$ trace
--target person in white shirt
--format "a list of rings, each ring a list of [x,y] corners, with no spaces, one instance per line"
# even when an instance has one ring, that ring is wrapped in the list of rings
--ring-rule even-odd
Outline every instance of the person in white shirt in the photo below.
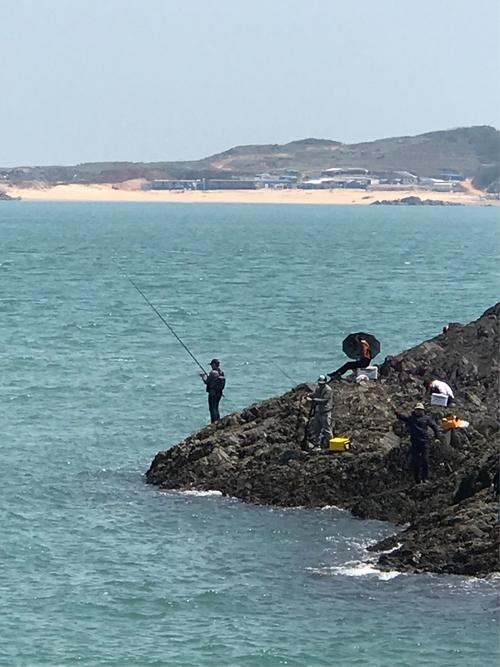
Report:
[[[426,380],[426,386],[427,390],[431,393],[436,393],[443,394],[448,396],[448,405],[454,400],[454,394],[451,388],[448,384],[443,381],[437,380]]]

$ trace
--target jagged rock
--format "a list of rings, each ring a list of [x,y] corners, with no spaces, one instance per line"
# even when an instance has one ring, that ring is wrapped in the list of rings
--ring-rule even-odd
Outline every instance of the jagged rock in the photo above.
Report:
[[[4,191],[0,191],[0,201],[18,201],[22,198],[20,197],[13,197],[9,195],[5,192]]]
[[[452,202],[444,200],[426,199],[421,199],[420,197],[412,195],[398,199],[386,200],[376,200],[369,205],[405,205],[410,206],[419,205],[433,206],[437,205],[442,206],[450,206],[463,205],[459,202]]]
[[[157,454],[146,475],[147,481],[167,489],[214,489],[252,503],[313,507],[334,505],[348,509],[358,517],[385,520],[398,524],[410,523],[410,527],[373,548],[383,551],[400,543],[398,549],[380,555],[379,566],[401,570],[446,572],[483,575],[500,569],[498,550],[498,506],[488,488],[498,463],[500,432],[497,416],[499,388],[499,303],[470,325],[450,324],[448,331],[399,355],[387,358],[379,368],[379,381],[362,384],[346,381],[335,382],[332,418],[335,434],[348,434],[352,442],[350,451],[341,453],[317,452],[307,453],[302,449],[307,412],[305,397],[311,385],[299,385],[286,394],[260,402],[203,429],[176,446]],[[449,381],[457,392],[453,412],[471,423],[467,431],[453,432],[430,448],[430,478],[425,484],[414,485],[409,470],[409,445],[405,426],[394,417],[393,407],[408,413],[417,401],[424,397],[424,380],[429,374]],[[439,421],[446,409],[430,408]]]
[[[489,491],[484,490],[455,506],[446,505],[440,510],[424,516],[402,533],[379,544],[376,548],[380,550],[394,548],[400,543],[400,547],[380,556],[379,562],[383,567],[391,569],[485,576],[498,570],[499,537],[498,522],[498,499],[494,499]]]

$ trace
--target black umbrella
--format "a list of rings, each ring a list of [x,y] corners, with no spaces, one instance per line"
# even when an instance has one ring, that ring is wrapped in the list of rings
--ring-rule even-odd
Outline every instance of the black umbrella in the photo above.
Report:
[[[380,343],[375,336],[362,332],[349,334],[344,340],[342,346],[343,351],[349,358],[357,360],[360,358],[360,347],[358,341],[358,337],[367,341],[370,346],[372,358],[379,354],[381,347]]]

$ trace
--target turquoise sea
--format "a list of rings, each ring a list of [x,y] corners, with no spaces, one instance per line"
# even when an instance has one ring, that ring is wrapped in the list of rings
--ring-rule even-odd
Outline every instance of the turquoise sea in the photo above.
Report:
[[[224,413],[291,388],[291,380],[310,380],[340,364],[342,337],[351,330],[366,329],[379,335],[385,354],[396,353],[440,332],[445,322],[473,320],[498,299],[499,216],[496,208],[433,208],[53,203],[20,202],[0,202],[0,431],[1,435],[0,500],[0,665],[11,667],[107,666],[120,667],[271,667],[282,665],[309,667],[492,667],[498,665],[499,582],[447,576],[380,574],[368,562],[367,545],[394,530],[389,524],[356,520],[336,508],[314,510],[255,507],[213,494],[161,493],[144,483],[143,474],[156,452],[173,444],[207,423],[206,395],[192,360],[120,272],[112,258],[132,276],[204,365],[218,355],[228,377]]]

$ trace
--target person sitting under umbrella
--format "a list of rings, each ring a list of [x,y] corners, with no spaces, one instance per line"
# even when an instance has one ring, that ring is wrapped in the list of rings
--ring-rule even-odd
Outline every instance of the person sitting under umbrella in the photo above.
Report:
[[[373,341],[379,344],[373,336],[357,333],[359,334],[351,334],[344,340],[343,345],[344,352],[356,360],[347,362],[335,371],[328,374],[331,380],[339,378],[349,370],[354,370],[359,368],[363,369],[369,366],[372,359],[375,355],[372,349]]]

